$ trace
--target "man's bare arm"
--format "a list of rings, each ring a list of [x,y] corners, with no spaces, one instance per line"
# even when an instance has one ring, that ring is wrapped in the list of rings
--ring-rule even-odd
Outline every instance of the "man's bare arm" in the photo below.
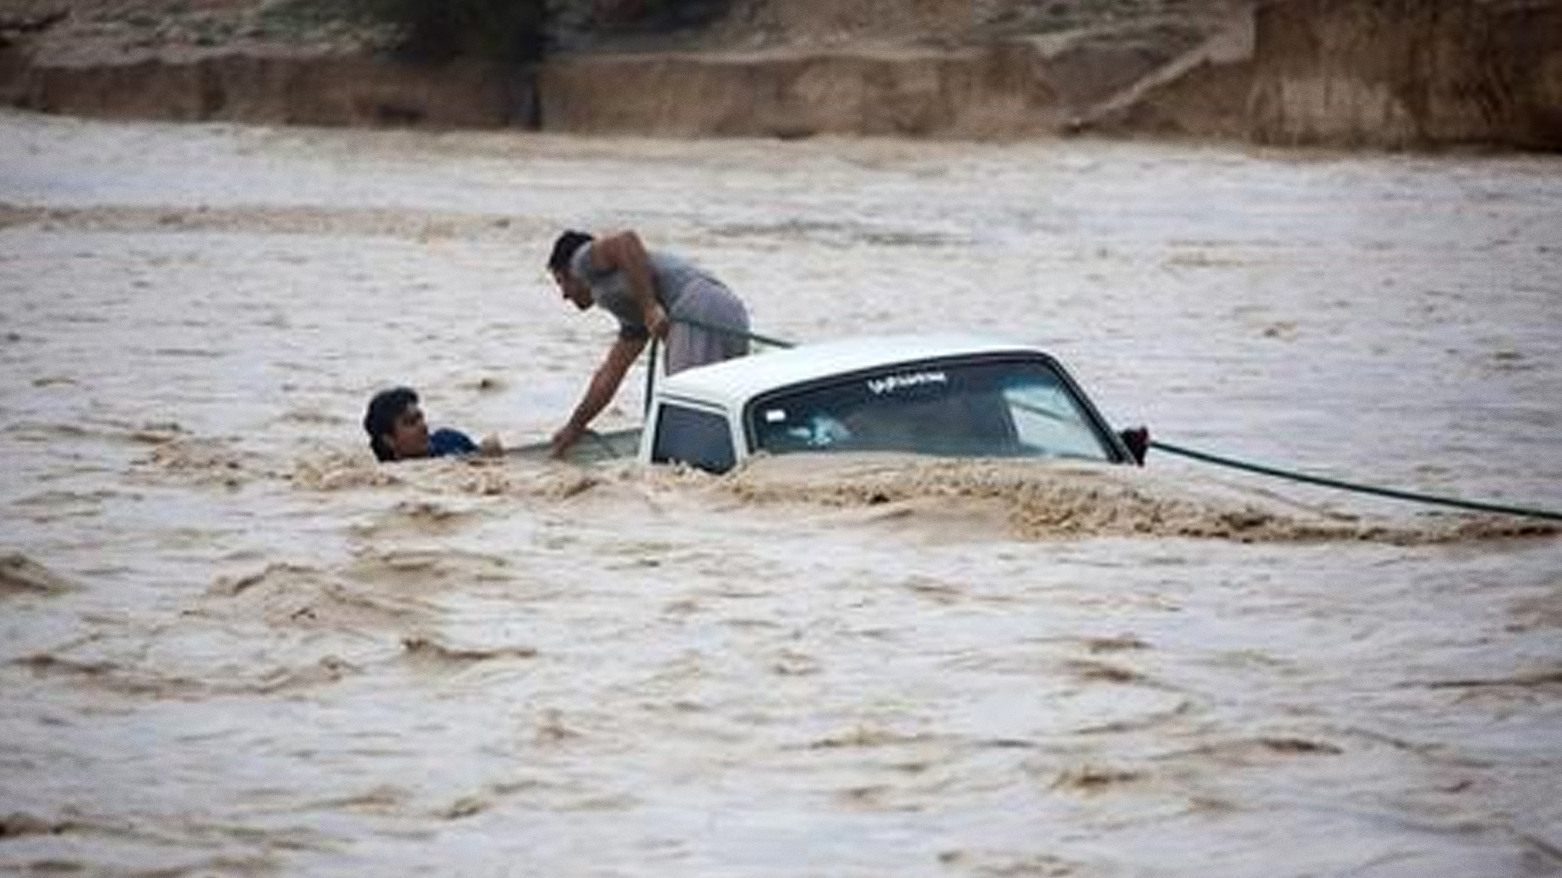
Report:
[[[654,276],[648,254],[641,240],[632,229],[594,240],[590,253],[593,266],[600,270],[618,270],[624,273],[629,291],[642,314],[647,329],[655,336],[665,339],[669,326],[665,312],[655,296]]]
[[[552,436],[552,455],[561,457],[585,432],[591,421],[611,402],[629,369],[646,344],[646,340],[618,338],[612,346],[594,374],[585,393],[566,424]]]

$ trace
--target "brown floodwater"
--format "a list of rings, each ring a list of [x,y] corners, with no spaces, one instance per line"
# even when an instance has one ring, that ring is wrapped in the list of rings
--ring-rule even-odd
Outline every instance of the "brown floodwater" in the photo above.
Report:
[[[768,460],[726,477],[619,462],[582,466],[509,459],[374,465],[358,423],[369,394],[396,382],[418,387],[431,421],[521,446],[560,424],[614,332],[610,318],[567,307],[541,267],[558,229],[628,227],[713,269],[749,302],[758,331],[803,341],[884,332],[959,330],[1041,344],[1066,363],[1111,421],[1199,448],[1414,490],[1562,508],[1562,161],[1553,158],[1358,156],[1081,141],[985,145],[857,140],[699,142],[103,123],[0,113],[0,870],[24,874],[268,875],[1537,876],[1562,870],[1562,537],[1537,523],[1451,513],[1222,472],[1153,453],[1146,469],[884,457]],[[643,375],[635,372],[602,426],[635,424]]]

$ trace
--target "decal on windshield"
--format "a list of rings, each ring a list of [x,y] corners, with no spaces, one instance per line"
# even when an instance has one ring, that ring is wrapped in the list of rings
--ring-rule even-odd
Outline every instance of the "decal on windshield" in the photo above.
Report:
[[[948,381],[946,374],[941,371],[926,371],[893,375],[867,380],[867,388],[876,396],[907,388],[935,384],[947,385]]]

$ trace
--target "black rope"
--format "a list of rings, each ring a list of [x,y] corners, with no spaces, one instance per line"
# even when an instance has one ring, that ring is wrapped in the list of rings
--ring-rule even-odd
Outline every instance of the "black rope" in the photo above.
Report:
[[[1255,473],[1342,490],[1368,494],[1395,499],[1481,511],[1562,521],[1562,512],[1521,507],[1426,494],[1344,481],[1225,457],[1152,439],[1148,444],[1151,448],[1200,461]]]
[[[648,418],[650,413],[654,388],[659,339],[652,335],[649,351],[644,396],[644,408],[643,417]]]
[[[694,318],[680,317],[669,318],[676,323],[680,323],[697,328],[761,343],[774,347],[787,348],[796,347],[795,343],[762,335],[743,329],[705,322]]]

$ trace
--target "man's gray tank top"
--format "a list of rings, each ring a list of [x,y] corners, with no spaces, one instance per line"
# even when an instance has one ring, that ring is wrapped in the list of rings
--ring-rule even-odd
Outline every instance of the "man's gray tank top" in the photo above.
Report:
[[[595,304],[608,310],[619,320],[621,338],[646,338],[648,334],[642,313],[631,294],[625,274],[617,269],[598,270],[591,264],[592,243],[588,242],[576,250],[570,261],[571,273],[590,287]],[[683,259],[665,252],[647,251],[657,299],[669,316],[679,316],[677,305],[687,289],[698,282],[721,286],[720,281]]]

